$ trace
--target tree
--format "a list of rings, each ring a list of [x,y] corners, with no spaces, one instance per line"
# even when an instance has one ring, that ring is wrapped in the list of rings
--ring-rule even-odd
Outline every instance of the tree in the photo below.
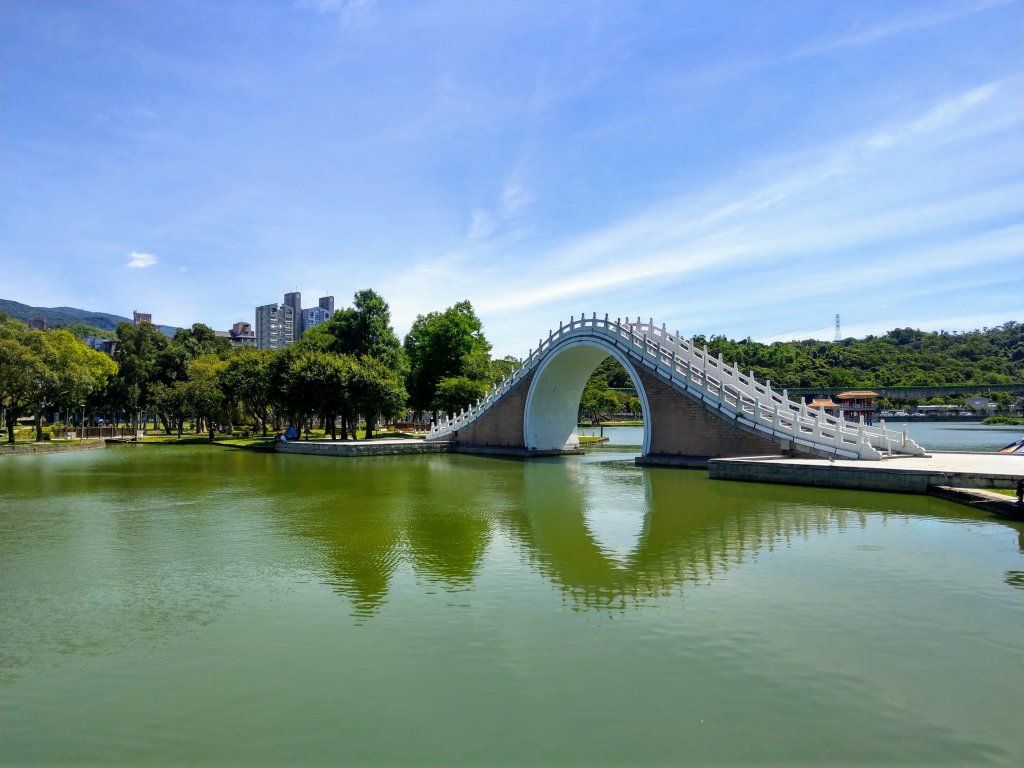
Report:
[[[351,380],[351,394],[354,407],[356,411],[363,414],[366,424],[366,439],[372,439],[375,422],[379,417],[392,418],[398,416],[405,407],[407,395],[401,375],[376,358],[364,354],[353,369]]]
[[[336,439],[336,418],[340,413],[343,417],[343,425],[346,429],[352,415],[354,399],[352,393],[354,372],[358,366],[352,356],[316,351],[305,351],[292,357],[286,373],[286,398],[294,415],[298,415],[303,424],[311,414],[322,416],[325,427],[329,429],[332,439]]]
[[[642,403],[638,397],[630,397],[627,404],[628,409],[635,419],[641,415],[642,411]]]
[[[267,436],[267,423],[271,398],[270,384],[271,378],[271,361],[274,355],[274,350],[261,350],[246,346],[227,360],[222,380],[228,399],[238,403],[245,413],[261,426],[263,435]]]
[[[29,406],[32,398],[35,382],[43,377],[45,367],[37,345],[30,344],[30,332],[26,325],[4,315],[0,320],[0,407],[7,425],[7,441],[12,444],[15,440],[15,428],[18,416]]]
[[[443,378],[436,387],[435,395],[430,407],[433,411],[453,414],[479,400],[486,394],[487,386],[485,382],[471,379],[463,376]]]
[[[118,365],[117,375],[112,378],[108,390],[108,400],[115,409],[128,415],[134,426],[139,412],[147,408],[151,400],[149,391],[151,383],[155,380],[158,356],[168,345],[168,339],[153,325],[145,322],[135,326],[124,321],[118,324],[116,331],[116,343],[114,358]]]
[[[490,355],[491,347],[484,336],[481,322],[469,301],[462,301],[443,311],[417,316],[402,345],[409,360],[408,388],[411,408],[420,413],[429,410],[438,410],[437,401],[449,401],[453,385],[449,385],[447,394],[442,397],[437,389],[442,381],[448,379],[463,379],[468,381],[485,382],[491,380],[495,371]],[[465,390],[467,385],[464,381],[460,386]]]
[[[71,406],[83,401],[89,395],[102,388],[110,377],[117,372],[117,365],[109,357],[90,348],[68,331],[59,329],[34,336],[41,343],[40,352],[42,367],[33,387],[33,402],[36,420],[36,441],[43,440],[42,417],[46,409],[56,405]]]
[[[592,379],[587,382],[582,395],[579,412],[580,419],[587,418],[593,423],[605,420],[620,409],[621,405],[618,396],[608,388],[607,382],[600,378]]]
[[[9,319],[0,321],[0,404],[8,425],[8,442],[14,442],[14,429],[19,413],[30,412],[36,417],[36,441],[43,440],[42,421],[44,412],[50,407],[75,405],[103,386],[108,378],[116,371],[116,365],[110,358],[89,348],[70,332],[63,330],[45,332],[29,330],[24,324]]]
[[[324,329],[314,335],[309,344],[326,342],[324,334],[331,336],[328,350],[337,354],[345,354],[358,358],[369,356],[378,359],[388,368],[404,376],[408,364],[401,345],[391,325],[389,306],[374,290],[367,289],[355,292],[354,307],[337,310],[331,320],[317,327]]]
[[[188,380],[170,383],[156,382],[152,385],[150,393],[153,404],[164,419],[165,430],[167,434],[171,434],[170,424],[174,425],[177,431],[178,438],[182,438],[184,422],[189,410]]]
[[[228,401],[224,394],[221,379],[226,363],[213,354],[206,354],[195,359],[188,365],[188,380],[182,386],[181,393],[185,402],[195,413],[199,421],[204,422],[208,431],[210,442],[214,441],[217,422],[229,420]]]

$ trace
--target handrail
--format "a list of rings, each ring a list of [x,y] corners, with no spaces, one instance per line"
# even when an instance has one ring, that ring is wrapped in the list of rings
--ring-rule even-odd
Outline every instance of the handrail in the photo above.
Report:
[[[472,406],[433,426],[426,437],[429,441],[448,435],[480,417],[540,364],[555,347],[569,338],[600,336],[624,353],[632,362],[657,374],[671,384],[747,427],[837,456],[867,459],[881,459],[883,452],[922,455],[925,451],[907,436],[905,428],[901,433],[886,429],[883,422],[877,427],[829,415],[823,410],[790,400],[786,389],[780,393],[772,390],[770,381],[759,383],[751,372],[743,373],[737,367],[709,354],[706,345],[701,348],[668,331],[665,325],[657,326],[652,321],[600,318],[594,312],[590,318],[583,314],[551,330],[512,372]]]

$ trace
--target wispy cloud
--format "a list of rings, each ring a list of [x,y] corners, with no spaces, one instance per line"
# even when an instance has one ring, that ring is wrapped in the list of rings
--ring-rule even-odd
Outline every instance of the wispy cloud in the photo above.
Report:
[[[325,14],[329,14],[338,18],[343,25],[350,25],[363,18],[372,10],[376,0],[302,0],[300,6],[311,8]]]
[[[129,260],[126,264],[126,268],[139,269],[151,267],[157,264],[158,260],[156,256],[152,254],[143,252],[131,252]]]
[[[774,67],[839,52],[844,50],[863,47],[959,21],[967,17],[996,8],[1015,4],[1019,0],[978,0],[959,2],[943,7],[909,11],[880,23],[848,30],[840,34],[822,38],[778,55],[736,59],[700,70],[687,72],[685,78],[676,78],[679,84],[717,84]]]
[[[867,45],[889,38],[956,21],[966,16],[987,10],[994,7],[1006,6],[1018,0],[981,0],[974,2],[959,2],[944,8],[931,8],[909,12],[883,23],[860,29],[854,29],[838,36],[810,43],[798,49],[784,58],[789,60],[831,53],[842,49]]]
[[[477,208],[472,212],[470,224],[466,239],[471,243],[482,241],[491,237],[504,227],[521,216],[535,200],[528,190],[520,172],[516,171],[512,173],[502,187],[499,197],[492,209]]]
[[[967,89],[897,120],[888,119],[824,146],[767,161],[713,187],[655,203],[639,213],[561,243],[525,243],[501,237],[493,224],[502,206],[475,224],[493,238],[481,243],[469,238],[459,250],[411,270],[391,292],[400,298],[427,283],[439,289],[438,302],[469,296],[489,324],[498,325],[521,312],[547,306],[556,320],[569,307],[579,309],[632,306],[645,315],[660,308],[691,328],[711,317],[725,317],[728,304],[774,304],[782,315],[786,306],[814,295],[845,297],[850,294],[842,265],[855,264],[859,290],[875,285],[890,286],[916,272],[938,269],[956,273],[958,264],[1003,266],[1024,255],[1019,235],[1024,186],[1014,175],[1006,176],[1006,158],[1024,119],[1010,96],[1014,83],[994,82]],[[502,196],[511,211],[522,192],[508,184]],[[592,296],[616,297],[593,308]],[[780,328],[806,326],[806,322],[778,323]]]

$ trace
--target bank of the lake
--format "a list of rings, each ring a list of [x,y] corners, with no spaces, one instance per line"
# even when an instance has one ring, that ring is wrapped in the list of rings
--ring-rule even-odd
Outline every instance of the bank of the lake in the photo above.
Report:
[[[338,461],[195,446],[111,450],[0,463],[0,714],[3,764],[158,765],[340,764],[1017,765],[1020,759],[1019,716],[1024,685],[1024,528],[934,498],[708,481],[704,472],[636,468],[632,451],[524,461],[454,454]]]

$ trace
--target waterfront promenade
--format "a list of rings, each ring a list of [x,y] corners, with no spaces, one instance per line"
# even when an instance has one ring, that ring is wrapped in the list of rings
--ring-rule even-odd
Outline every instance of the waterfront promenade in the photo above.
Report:
[[[936,487],[981,488],[1014,488],[1018,480],[1024,476],[1024,456],[973,452],[934,452],[926,456],[894,457],[875,462],[810,458],[750,457],[711,459],[708,463],[710,479],[733,480],[867,490],[925,493]]]

